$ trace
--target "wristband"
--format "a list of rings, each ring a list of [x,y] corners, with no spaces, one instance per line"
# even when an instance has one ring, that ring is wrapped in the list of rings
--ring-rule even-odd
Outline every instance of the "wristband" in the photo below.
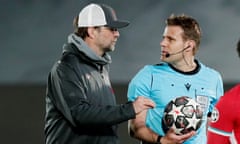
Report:
[[[162,136],[160,135],[158,135],[157,139],[157,143],[155,144],[161,144],[160,139],[161,141]]]

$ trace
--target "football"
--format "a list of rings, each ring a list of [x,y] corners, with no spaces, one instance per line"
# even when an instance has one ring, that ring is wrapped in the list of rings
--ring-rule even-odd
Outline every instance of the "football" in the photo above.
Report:
[[[165,133],[171,128],[174,130],[177,135],[180,135],[185,134],[193,130],[196,131],[198,130],[201,125],[202,122],[203,112],[201,108],[201,105],[199,104],[193,99],[189,97],[185,96],[180,96],[182,97],[178,97],[170,101],[166,106],[164,110],[164,113],[162,123],[163,129]]]

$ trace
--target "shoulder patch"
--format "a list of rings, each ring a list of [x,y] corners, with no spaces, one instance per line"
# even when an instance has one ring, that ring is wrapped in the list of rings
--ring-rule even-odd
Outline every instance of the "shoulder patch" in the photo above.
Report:
[[[217,108],[215,106],[214,108],[211,115],[211,122],[214,123],[218,121],[220,114],[219,116],[219,112]]]

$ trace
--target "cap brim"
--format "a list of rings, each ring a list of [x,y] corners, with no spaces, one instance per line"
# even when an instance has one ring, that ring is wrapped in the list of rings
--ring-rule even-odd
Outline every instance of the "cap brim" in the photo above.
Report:
[[[108,27],[117,28],[122,28],[128,26],[130,23],[126,21],[121,21],[117,20],[119,21],[114,21],[110,23],[107,24]]]

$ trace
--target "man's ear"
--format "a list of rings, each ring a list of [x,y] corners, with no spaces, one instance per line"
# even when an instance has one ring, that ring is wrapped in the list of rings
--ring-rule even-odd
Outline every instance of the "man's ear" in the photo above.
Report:
[[[93,27],[88,27],[88,30],[87,31],[90,38],[94,38],[95,36],[95,32],[96,34],[97,29]]]
[[[194,41],[193,40],[189,40],[186,44],[185,49],[186,47],[186,51],[194,51],[195,47],[196,46]]]

